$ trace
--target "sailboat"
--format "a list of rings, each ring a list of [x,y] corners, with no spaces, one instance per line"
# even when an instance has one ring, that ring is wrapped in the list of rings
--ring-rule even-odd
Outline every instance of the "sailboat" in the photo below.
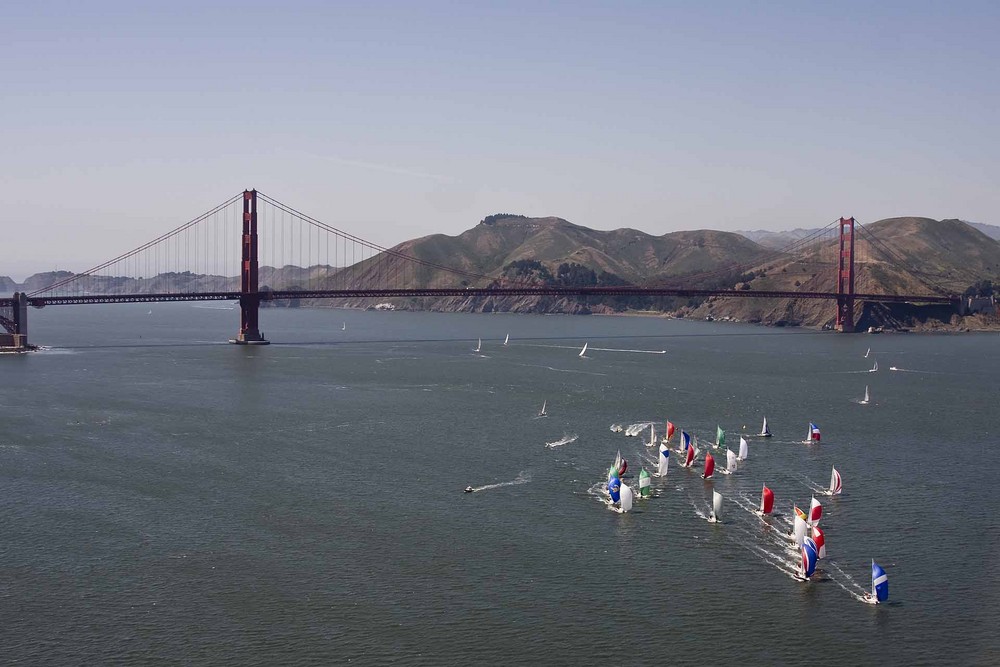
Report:
[[[346,331],[346,322],[343,322],[342,325],[342,331]]]
[[[822,505],[814,496],[812,496],[807,518],[807,521],[810,527],[818,524],[822,514]]]
[[[869,347],[867,350],[865,356],[864,354],[864,358],[868,358],[871,352],[871,348]]]
[[[707,520],[711,523],[721,523],[722,508],[723,496],[717,491],[713,490],[713,504],[709,519]]]
[[[796,574],[796,579],[803,581],[808,581],[815,571],[816,562],[818,557],[818,549],[816,543],[812,538],[806,537],[800,547],[801,557],[799,568]]]
[[[714,473],[715,464],[714,462],[714,458],[710,452],[706,454],[705,460],[704,471],[702,477],[704,479],[711,479]]]
[[[578,356],[581,358],[586,358],[585,355],[589,343],[585,343],[585,344],[580,352]]]
[[[821,559],[826,557],[825,538],[823,531],[818,526],[814,526],[811,531],[811,537],[816,544],[818,549],[817,558]]]
[[[725,431],[721,427],[717,425],[717,429],[716,440],[714,446],[715,448],[719,448],[725,444]]]
[[[633,503],[633,494],[632,489],[627,485],[621,482],[620,493],[620,513],[626,513],[632,509]]]
[[[801,546],[807,531],[807,523],[805,519],[805,513],[797,507],[794,507],[795,516],[793,522],[793,528],[790,536],[797,547]]]
[[[804,443],[809,444],[813,442],[820,442],[821,438],[820,429],[816,424],[810,422],[807,430],[807,434]]]
[[[507,333],[505,339],[503,343],[503,346],[508,346],[509,340],[509,333]]]
[[[764,485],[763,484],[760,508],[755,512],[760,516],[764,516],[769,514],[773,511],[774,497],[773,491]]]
[[[661,442],[666,443],[670,441],[675,431],[675,426],[672,422],[668,420],[665,426],[665,435],[662,437]]]
[[[679,450],[677,451],[684,453],[690,448],[691,444],[691,438],[689,434],[685,431],[681,431]]]
[[[478,353],[479,352],[481,351],[481,338],[479,338],[477,344],[477,346],[473,351]]]
[[[832,467],[831,477],[829,489],[826,491],[827,495],[839,495],[842,491],[842,479],[840,474],[835,467]]]
[[[656,445],[655,434],[655,424],[651,422],[650,427],[650,438],[648,444],[647,442],[647,447],[652,447]]]
[[[866,387],[864,397],[860,402],[861,405],[865,405],[869,404],[870,400],[869,388],[866,384]]]
[[[761,437],[773,437],[768,427],[766,415],[763,420],[762,430],[759,435]]]
[[[642,467],[639,477],[639,496],[644,499],[652,496],[652,492],[650,474]]]
[[[726,453],[727,461],[726,468],[721,470],[722,473],[727,474],[731,474],[735,472],[737,468],[737,455],[727,448]]]
[[[686,451],[686,456],[685,460],[684,467],[691,468],[698,454],[697,447],[691,444]]]
[[[666,477],[667,475],[669,464],[669,451],[665,444],[661,443],[659,450],[659,454],[657,476],[662,477]]]
[[[748,456],[748,443],[746,439],[741,436],[740,441],[739,454],[737,458],[738,460],[743,461],[747,460]]]
[[[615,461],[614,465],[620,477],[624,475],[628,468],[628,463],[626,459],[621,456],[620,450],[618,450]]]
[[[617,504],[620,500],[620,496],[621,482],[620,478],[614,475],[610,475],[606,488],[613,504]],[[614,472],[614,467],[612,467],[612,472]]]
[[[547,415],[546,407],[547,405],[547,400],[543,400],[543,405],[540,410],[537,416],[540,417],[546,417]]]
[[[864,599],[866,603],[875,604],[887,601],[889,596],[888,581],[887,575],[883,568],[877,564],[872,559],[872,575],[871,592],[866,594]]]
[[[873,366],[869,371],[870,372],[877,372],[878,370],[878,366],[877,359],[875,359]]]

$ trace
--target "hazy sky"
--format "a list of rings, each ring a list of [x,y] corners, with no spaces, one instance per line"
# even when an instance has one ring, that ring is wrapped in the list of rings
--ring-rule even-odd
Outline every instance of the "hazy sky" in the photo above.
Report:
[[[675,230],[818,227],[846,214],[866,222],[897,215],[956,217],[1000,225],[1000,2],[503,2],[169,2],[152,9],[136,2],[5,2],[0,7],[0,183],[0,274],[16,277],[56,267],[79,271],[157,236],[252,186],[323,221],[385,245],[433,232],[460,233],[494,211],[557,216],[600,230],[628,226],[658,234]]]

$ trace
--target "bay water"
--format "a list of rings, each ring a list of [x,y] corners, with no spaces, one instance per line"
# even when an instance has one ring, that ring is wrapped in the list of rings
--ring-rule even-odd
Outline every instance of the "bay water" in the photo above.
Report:
[[[31,339],[46,350],[0,357],[0,644],[5,662],[29,664],[403,664],[408,665],[661,663],[1000,664],[996,428],[1000,368],[996,335],[853,335],[640,317],[486,315],[291,309],[262,310],[266,347],[231,346],[240,313],[229,304],[137,304],[50,308],[29,312]],[[766,414],[774,438],[749,437],[750,457],[735,474],[704,481],[673,455],[667,479],[652,479],[656,496],[623,515],[607,507],[602,483],[618,449],[630,462],[630,474],[655,469],[656,448],[608,428],[652,420],[660,437],[666,419],[692,434],[724,464],[726,452],[710,448],[718,425],[735,451],[741,434],[757,434]],[[793,503],[805,509],[835,464],[845,480],[843,496],[820,496],[828,555],[814,580],[803,584],[789,576],[797,556],[786,548]],[[874,607],[858,600],[869,585],[872,558],[889,573],[891,603]],[[764,522],[751,513],[765,483],[776,492],[776,516]],[[725,496],[722,524],[706,522],[713,488]],[[810,421],[821,427],[821,444],[802,444]],[[858,404],[868,384],[873,402]]]

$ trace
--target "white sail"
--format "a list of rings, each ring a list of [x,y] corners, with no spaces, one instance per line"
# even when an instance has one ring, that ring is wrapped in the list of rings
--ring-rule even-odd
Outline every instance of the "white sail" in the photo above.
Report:
[[[869,388],[866,384],[866,387],[864,397],[862,401],[860,402],[863,404],[868,404],[870,400]]]
[[[342,325],[342,331],[346,331],[346,323],[345,321]]]
[[[509,342],[509,333],[507,333],[505,339],[503,343],[504,346],[507,346]]]
[[[646,446],[651,447],[656,446],[655,435],[655,426],[652,422],[650,425],[650,439]]]
[[[727,465],[726,472],[732,473],[736,471],[737,465],[737,458],[736,454],[727,448],[726,452],[727,458]]]
[[[768,426],[766,416],[763,419],[762,429],[759,435],[762,436],[771,436]]]
[[[796,515],[794,519],[792,538],[797,547],[801,547],[805,539],[807,528],[807,523],[800,516]]]
[[[738,460],[747,460],[748,456],[748,443],[746,439],[741,436],[740,441]]]
[[[585,343],[585,344],[578,356],[581,358],[584,358],[589,343]]]
[[[712,517],[716,523],[721,521],[723,496],[717,491],[713,490],[713,502]]]
[[[828,491],[829,495],[836,495],[841,493],[842,489],[842,480],[840,475],[836,468],[832,466],[830,485]]]
[[[874,360],[873,366],[870,370],[869,372],[877,372],[878,368],[878,366],[877,359]]]
[[[480,352],[481,350],[481,338],[479,338],[477,342],[477,347],[472,351],[476,352]]]
[[[623,513],[631,510],[633,503],[633,493],[630,487],[622,482],[620,490],[620,500],[621,510]]]
[[[660,444],[659,455],[657,475],[661,477],[666,477],[667,475],[669,463],[669,452],[665,444]]]
[[[870,346],[867,350],[865,356],[864,354],[864,358],[868,358],[870,354],[871,350]]]
[[[547,400],[543,400],[543,406],[542,406],[538,416],[542,417],[543,416],[547,416],[546,408],[547,404]]]

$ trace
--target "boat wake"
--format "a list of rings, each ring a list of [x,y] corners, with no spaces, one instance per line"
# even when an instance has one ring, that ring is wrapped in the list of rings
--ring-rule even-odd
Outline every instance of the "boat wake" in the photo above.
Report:
[[[828,491],[827,487],[822,486],[801,474],[794,473],[790,473],[792,477],[796,478],[801,483],[815,493],[826,495]]]
[[[658,354],[666,354],[665,350],[656,351],[654,350],[626,349],[598,348],[589,348],[590,351],[620,352],[623,353],[635,353]]]
[[[631,437],[637,436],[640,433],[651,426],[654,422],[639,422],[641,423],[630,424],[625,430],[625,435]]]
[[[578,370],[557,368],[549,366],[533,364],[516,364],[525,367],[540,368],[556,372],[580,374],[599,376],[606,376],[606,373],[584,371]]]
[[[835,561],[825,560],[823,562],[824,568],[829,567],[828,573],[829,579],[835,583],[857,600],[862,602],[866,602],[865,595],[868,591],[863,587],[847,573],[843,571]],[[836,571],[836,576],[833,575]]]
[[[531,474],[527,471],[521,471],[515,479],[508,481],[485,485],[476,487],[472,487],[472,491],[477,492],[499,488],[523,484],[531,481]]]
[[[548,448],[555,448],[567,444],[573,443],[578,439],[578,435],[575,434],[571,435],[565,435],[562,439],[552,442],[548,442],[544,445]]]
[[[734,542],[746,549],[756,556],[759,560],[772,566],[792,579],[796,579],[797,572],[794,562],[778,553],[774,553],[757,544],[743,540],[735,539]]]

